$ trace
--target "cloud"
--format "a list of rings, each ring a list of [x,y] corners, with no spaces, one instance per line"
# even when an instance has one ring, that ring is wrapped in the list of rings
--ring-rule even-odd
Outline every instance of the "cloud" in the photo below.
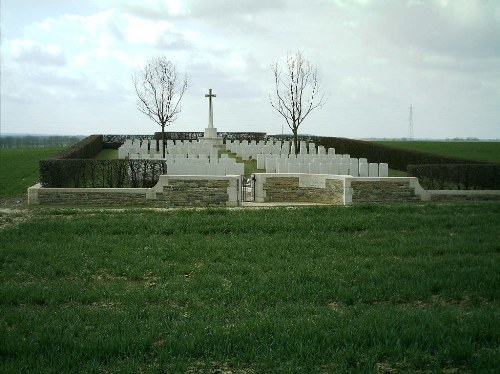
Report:
[[[149,121],[136,113],[131,73],[151,57],[164,54],[193,78],[179,122],[175,125],[177,130],[201,130],[206,123],[206,89],[213,88],[218,96],[216,102],[217,119],[226,130],[281,131],[281,120],[274,117],[267,98],[274,84],[269,64],[290,52],[301,51],[319,70],[329,99],[323,110],[308,118],[306,132],[343,136],[392,136],[396,129],[406,136],[405,122],[409,105],[413,102],[420,127],[431,130],[439,126],[452,137],[471,129],[465,118],[451,121],[438,113],[442,108],[467,107],[479,116],[484,116],[484,127],[493,128],[493,118],[498,118],[500,54],[500,1],[472,0],[294,0],[238,0],[95,0],[79,3],[79,8],[60,6],[56,1],[39,16],[33,13],[26,20],[19,2],[6,3],[6,10],[17,16],[18,29],[2,39],[2,103],[8,103],[1,109],[15,119],[18,112],[48,119],[60,116],[59,124],[65,120],[64,112],[87,124],[101,121],[104,130],[119,128],[124,119],[134,132],[147,132]]]
[[[50,44],[43,44],[27,39],[20,40],[12,40],[10,48],[14,59],[23,64],[27,63],[28,64],[43,66],[63,66],[67,64],[67,58],[62,52],[60,45]]]
[[[388,92],[387,88],[380,84],[374,81],[372,78],[347,76],[341,81],[340,85],[340,89],[347,95],[352,98],[357,98],[360,96],[371,95],[375,96],[385,94]]]
[[[407,46],[459,58],[500,58],[500,3],[483,1],[437,1],[411,2],[405,4],[401,1],[392,1],[384,3],[373,3],[370,11],[376,14],[376,20],[373,26],[389,41],[402,48]]]
[[[284,9],[286,6],[286,2],[282,0],[241,0],[237,1],[231,0],[210,0],[199,2],[192,1],[191,4],[190,14],[195,17],[212,17],[219,18],[237,15],[257,15],[271,10]]]
[[[167,32],[173,30],[174,28],[172,24],[166,21],[152,21],[128,15],[124,15],[123,18],[125,22],[125,26],[123,28],[125,34],[128,42],[133,43],[143,43],[153,45],[155,44],[158,38]]]
[[[115,0],[109,2],[114,6],[130,14],[140,17],[153,20],[164,20],[167,18],[186,18],[190,17],[207,19],[208,18],[226,18],[238,15],[250,15],[259,14],[272,9],[282,9],[286,7],[286,0],[280,0],[205,0],[201,1],[195,0],[146,0],[139,2],[132,0]]]

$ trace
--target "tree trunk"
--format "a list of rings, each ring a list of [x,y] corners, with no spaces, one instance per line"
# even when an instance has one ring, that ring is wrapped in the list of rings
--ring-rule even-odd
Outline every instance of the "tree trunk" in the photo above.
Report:
[[[164,130],[165,126],[166,125],[162,124],[162,154],[162,158],[165,159],[165,132]]]
[[[293,142],[295,149],[295,153],[296,155],[299,154],[300,148],[299,150],[298,137],[298,132],[297,134],[298,129],[294,127],[292,130],[293,136]]]

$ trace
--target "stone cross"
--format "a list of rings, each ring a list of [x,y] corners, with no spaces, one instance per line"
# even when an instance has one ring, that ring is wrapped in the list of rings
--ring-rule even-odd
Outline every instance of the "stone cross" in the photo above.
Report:
[[[213,128],[213,112],[212,101],[212,97],[216,97],[216,95],[214,94],[212,94],[212,89],[209,89],[209,93],[204,96],[209,98],[209,123],[208,127],[211,128]]]

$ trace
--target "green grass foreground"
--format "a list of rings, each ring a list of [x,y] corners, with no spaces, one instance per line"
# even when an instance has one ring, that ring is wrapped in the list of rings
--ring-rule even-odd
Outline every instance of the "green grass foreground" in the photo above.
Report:
[[[4,228],[0,230],[0,372],[301,372],[495,372],[500,366],[500,203],[480,204],[391,206],[315,207],[258,209],[152,210],[34,209],[26,216],[20,214],[2,215]]]
[[[65,149],[64,147],[51,147],[47,148],[22,148],[0,149],[0,199],[10,198],[18,196],[26,192],[27,188],[37,183],[39,174],[38,163],[40,159],[48,157],[58,153]]]

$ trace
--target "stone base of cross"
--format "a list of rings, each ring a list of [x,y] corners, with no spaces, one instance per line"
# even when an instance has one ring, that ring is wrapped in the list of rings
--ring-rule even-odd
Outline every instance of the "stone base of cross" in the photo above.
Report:
[[[208,126],[209,127],[205,128],[204,137],[199,139],[201,143],[202,142],[206,144],[210,144],[217,147],[221,147],[223,144],[223,138],[218,136],[217,132],[217,128],[213,127],[213,109],[212,98],[217,96],[212,93],[212,89],[209,89],[209,93],[204,96],[209,98],[209,120]]]

